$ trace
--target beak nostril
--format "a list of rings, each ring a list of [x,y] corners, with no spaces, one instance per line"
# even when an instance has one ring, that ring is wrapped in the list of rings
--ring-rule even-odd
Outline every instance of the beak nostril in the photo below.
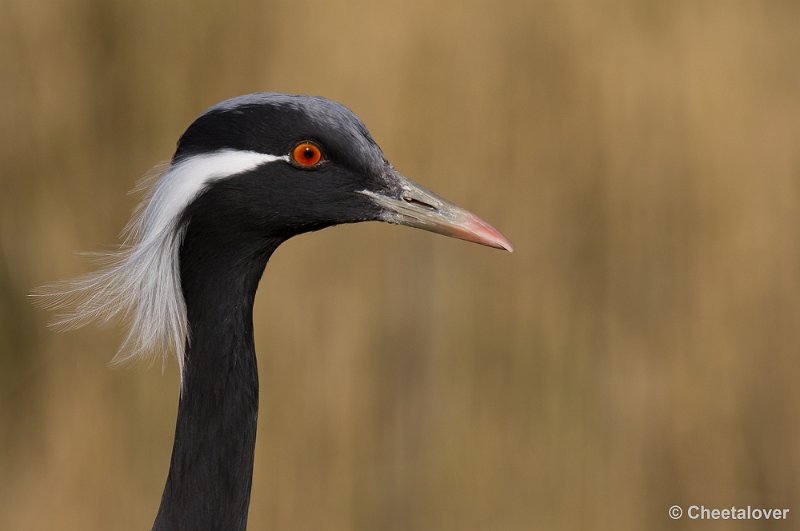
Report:
[[[412,197],[407,196],[403,196],[402,199],[406,202],[410,204],[414,205],[431,210],[437,210],[434,206]]]

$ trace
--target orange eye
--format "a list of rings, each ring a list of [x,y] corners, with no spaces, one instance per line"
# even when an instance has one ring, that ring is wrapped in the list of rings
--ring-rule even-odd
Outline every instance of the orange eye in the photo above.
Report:
[[[319,163],[322,159],[322,154],[320,148],[316,145],[310,142],[302,142],[293,148],[292,153],[292,159],[301,166],[306,167],[312,167]]]

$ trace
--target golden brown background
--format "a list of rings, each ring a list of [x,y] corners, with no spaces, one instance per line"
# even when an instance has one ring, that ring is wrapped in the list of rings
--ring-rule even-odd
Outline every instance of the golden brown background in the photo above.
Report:
[[[250,2],[131,0],[3,0],[0,11],[0,530],[149,530],[159,502],[171,450],[178,386],[174,364],[165,370],[109,370],[106,365],[123,334],[118,326],[58,334],[44,328],[49,316],[25,300],[32,286],[86,272],[91,266],[74,253],[112,246],[138,198],[125,194],[152,165],[169,158],[183,128],[210,103],[260,89],[319,94],[344,102],[360,115],[398,169],[492,222],[511,238],[518,252],[510,255],[429,234],[374,223],[336,228],[291,240],[274,255],[260,289],[255,314],[263,396],[249,528],[289,530],[561,530],[790,529],[800,522],[800,70],[800,2],[610,1],[528,2],[455,0],[379,3],[363,0]],[[670,505],[790,507],[788,523],[674,522],[666,514]]]

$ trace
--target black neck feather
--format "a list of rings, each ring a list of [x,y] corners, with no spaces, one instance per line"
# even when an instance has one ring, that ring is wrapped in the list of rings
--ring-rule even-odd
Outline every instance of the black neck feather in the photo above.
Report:
[[[246,526],[251,487],[258,407],[258,377],[253,338],[252,315],[254,296],[263,270],[270,256],[281,241],[266,239],[254,244],[226,232],[213,223],[193,220],[188,226],[181,252],[181,276],[189,326],[189,337],[170,470],[153,530],[244,530]]]

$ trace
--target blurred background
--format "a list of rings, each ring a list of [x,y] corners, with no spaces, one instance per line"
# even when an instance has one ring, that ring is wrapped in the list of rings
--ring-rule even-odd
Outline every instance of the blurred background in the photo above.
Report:
[[[48,313],[28,304],[31,287],[91,270],[77,253],[112,247],[139,198],[126,193],[152,166],[171,157],[177,137],[201,110],[226,97],[263,90],[324,95],[347,104],[364,120],[392,162],[407,175],[492,222],[516,244],[512,255],[409,229],[370,224],[334,228],[292,240],[276,252],[261,283],[255,316],[262,390],[250,529],[313,530],[669,530],[695,527],[667,516],[670,505],[790,507],[788,523],[702,522],[697,529],[790,529],[800,517],[800,238],[800,4],[795,2],[517,1],[442,0],[378,3],[361,0],[244,2],[127,0],[3,0],[0,14],[0,530],[143,530],[153,523],[169,464],[178,394],[176,367],[112,371],[107,365],[124,333],[118,325],[61,334],[47,330]]]

